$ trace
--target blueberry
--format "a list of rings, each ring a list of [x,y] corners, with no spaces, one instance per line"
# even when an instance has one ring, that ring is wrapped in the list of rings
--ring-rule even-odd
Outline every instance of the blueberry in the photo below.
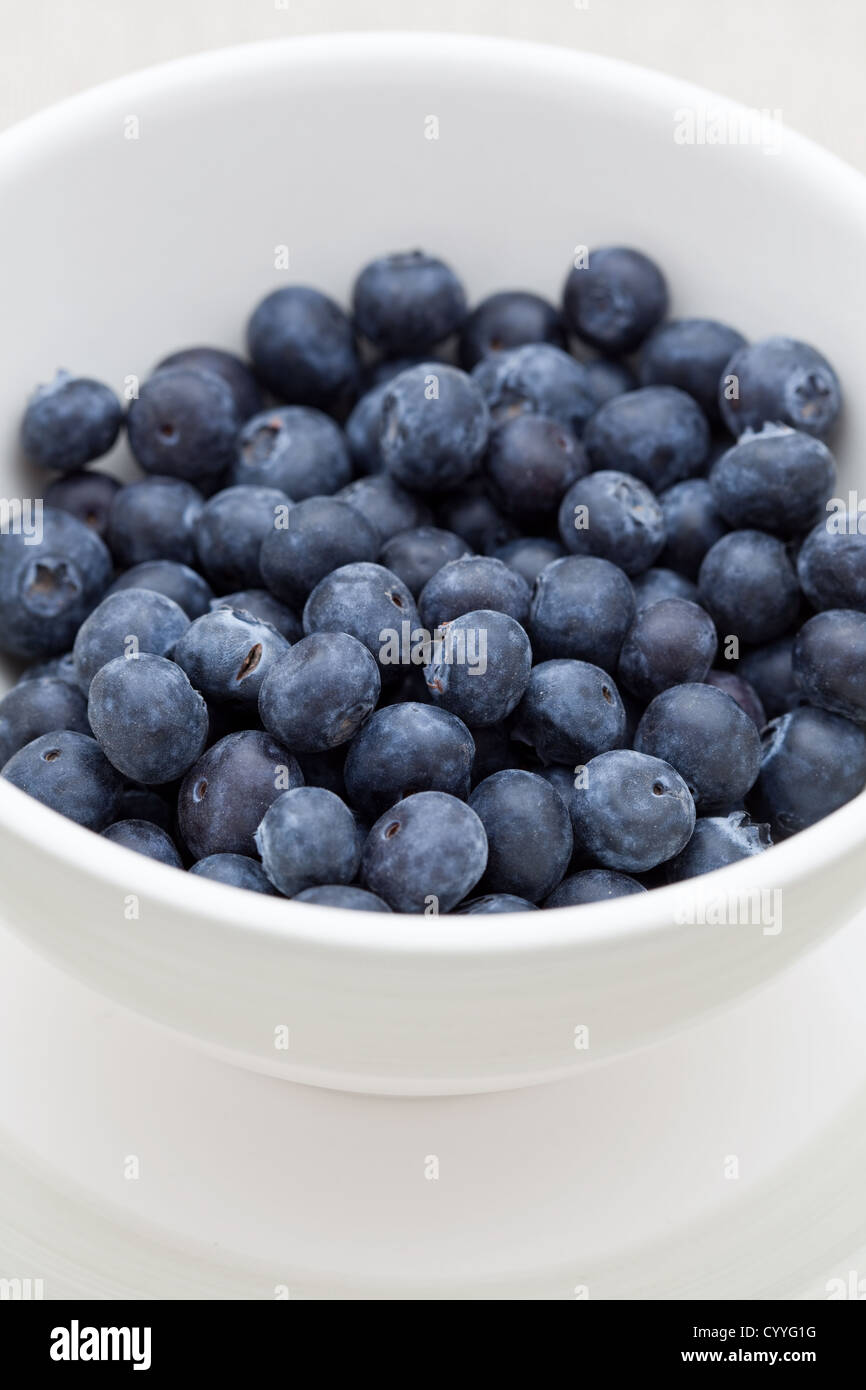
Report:
[[[665,528],[661,508],[650,490],[639,479],[618,471],[602,470],[578,481],[565,494],[559,510],[559,534],[567,550],[574,554],[596,555],[615,563],[629,575],[638,574],[652,565],[665,544]]]
[[[209,610],[213,597],[212,591],[205,579],[190,567],[177,561],[163,560],[152,560],[139,563],[121,574],[110,587],[108,595],[131,589],[148,589],[164,595],[180,606],[190,619],[198,617]]]
[[[855,797],[866,783],[866,733],[852,721],[823,709],[801,706],[771,722],[764,731],[760,773],[750,803],[753,814],[760,820],[770,822],[774,840],[784,839],[814,824]]]
[[[108,520],[114,497],[121,485],[115,478],[103,473],[93,471],[89,472],[72,472],[52,483],[44,495],[44,504],[69,513],[88,526],[103,540],[107,538]]]
[[[577,872],[564,879],[556,889],[548,896],[543,905],[544,909],[574,906],[613,899],[648,891],[643,885],[628,875],[609,869],[591,869]]]
[[[576,847],[589,854],[600,866],[630,873],[646,872],[679,853],[691,836],[695,822],[695,808],[689,789],[677,771],[665,761],[635,750],[612,750],[590,760],[568,798]]]
[[[584,434],[584,443],[593,470],[614,470],[634,476],[657,492],[700,472],[706,461],[710,442],[709,427],[701,410],[690,396],[674,387],[656,386],[628,392],[607,402],[591,417]]]
[[[364,883],[395,911],[409,913],[450,912],[480,880],[487,863],[487,839],[479,817],[464,802],[442,791],[426,791],[411,795],[387,810],[374,824],[363,847],[361,871]]]
[[[348,800],[363,817],[372,820],[397,802],[417,792],[433,790],[442,791],[465,800],[469,794],[475,746],[472,736],[462,721],[444,710],[425,704],[408,702],[393,705],[377,711],[353,741],[347,755],[344,772]]]
[[[361,474],[380,473],[384,467],[380,449],[380,435],[382,403],[389,387],[389,379],[373,387],[360,397],[346,420],[345,429],[346,442],[356,471]]]
[[[324,632],[346,632],[358,639],[379,661],[383,679],[396,678],[400,667],[408,662],[411,653],[404,651],[403,634],[409,635],[418,625],[418,613],[410,591],[397,576],[378,564],[355,563],[339,567],[322,579],[312,591],[304,608],[303,619],[305,633]]]
[[[638,381],[631,369],[625,363],[609,358],[602,357],[585,362],[585,366],[590,385],[597,407],[600,407],[621,394],[637,389]]]
[[[501,893],[483,895],[466,901],[454,909],[454,915],[489,915],[537,910],[536,904],[511,894]]]
[[[735,436],[747,429],[759,430],[766,423],[785,424],[823,439],[830,430],[841,409],[841,389],[835,372],[823,356],[811,346],[790,338],[776,336],[738,349],[726,364],[719,386],[719,407],[725,425]]]
[[[322,788],[305,786],[283,792],[268,808],[256,834],[256,841],[267,876],[277,889],[287,897],[292,897],[312,886],[350,884],[358,873],[363,838],[352,813],[339,797]]]
[[[458,369],[436,363],[422,363],[403,372],[389,384],[381,408],[379,446],[382,459],[388,474],[410,490],[426,491],[456,487],[465,482],[477,469],[488,438],[490,423],[487,407],[475,380]]]
[[[492,355],[479,362],[472,374],[487,402],[493,423],[498,424],[520,413],[540,413],[570,427],[579,438],[588,420],[598,406],[587,367],[559,348],[547,343],[527,345]]]
[[[311,288],[294,286],[276,290],[264,298],[251,316],[247,331],[248,349],[257,373],[268,388],[282,401],[327,410],[341,410],[352,397],[357,385],[359,367],[351,322],[341,308],[329,297]]]
[[[209,607],[211,611],[224,608],[242,610],[251,614],[260,621],[273,627],[291,643],[300,639],[303,634],[302,624],[296,614],[264,589],[248,589],[228,594],[216,599],[212,599]]]
[[[119,845],[176,868],[183,868],[180,856],[169,834],[158,825],[139,819],[128,819],[115,822],[102,831],[103,837]]]
[[[711,872],[760,853],[772,844],[769,825],[753,824],[746,812],[736,811],[725,817],[701,817],[697,819],[692,837],[684,849],[664,867],[668,882],[677,882]]]
[[[840,518],[830,517],[815,526],[802,545],[797,560],[797,571],[801,587],[812,606],[818,610],[844,608],[866,612],[866,530],[858,530],[860,519],[857,515]]]
[[[506,613],[522,624],[527,620],[530,603],[530,588],[524,579],[500,560],[486,556],[466,556],[443,565],[426,584],[418,599],[418,610],[422,622],[431,634],[443,624],[471,611],[483,609]]]
[[[524,291],[507,291],[492,294],[481,301],[464,322],[460,336],[460,362],[468,372],[483,358],[491,354],[533,343],[548,343],[562,349],[567,346],[562,319],[555,306],[537,294]]]
[[[204,504],[203,496],[192,485],[176,479],[159,477],[124,486],[115,496],[109,516],[107,540],[118,564],[126,568],[151,560],[171,560],[193,567],[197,564],[195,534]]]
[[[809,703],[858,722],[866,722],[866,615],[855,610],[825,610],[806,622],[797,635],[793,650],[793,672],[795,681]]]
[[[275,895],[275,890],[261,866],[255,859],[236,853],[217,853],[200,860],[191,866],[190,873],[231,886],[269,895]]]
[[[88,702],[88,721],[107,759],[125,776],[146,784],[162,784],[180,778],[202,753],[208,734],[208,707],[178,665],[161,656],[143,653],[135,659],[118,657],[101,667],[91,683]]]
[[[565,553],[559,542],[547,537],[522,537],[505,543],[496,550],[494,557],[501,560],[523,577],[532,589],[542,570],[555,560],[564,557]]]
[[[31,741],[13,755],[2,768],[3,778],[58,813],[92,830],[100,831],[117,817],[123,782],[94,739],[79,732],[60,730],[47,733]]]
[[[685,391],[696,401],[707,418],[714,424],[719,421],[718,395],[720,379],[730,358],[747,344],[745,338],[733,328],[716,320],[703,318],[671,319],[656,328],[644,342],[641,351],[639,369],[640,381],[643,386],[667,385]]]
[[[750,683],[756,691],[769,720],[787,712],[803,701],[794,677],[792,661],[794,641],[793,636],[786,636],[773,642],[746,653],[739,662],[738,673]]]
[[[716,507],[729,525],[738,529],[755,528],[790,536],[812,527],[822,514],[835,482],[836,470],[833,456],[822,442],[803,432],[776,426],[766,426],[759,434],[747,433],[713,465],[709,480]]]
[[[539,414],[520,414],[501,423],[491,434],[484,466],[493,497],[503,511],[527,524],[552,520],[567,489],[590,470],[584,448],[570,429],[559,422]]]
[[[462,538],[451,532],[432,527],[419,527],[404,530],[384,543],[378,557],[383,565],[401,578],[416,599],[428,581],[447,564],[463,557],[467,552],[467,545]]]
[[[243,421],[262,409],[263,403],[261,390],[249,366],[237,355],[222,349],[204,346],[198,346],[177,351],[162,359],[157,366],[156,371],[168,368],[187,367],[207,370],[222,378],[231,391],[239,419]]]
[[[690,579],[696,579],[705,553],[727,532],[728,527],[719,512],[709,482],[704,478],[693,478],[675,484],[661,493],[658,499],[663,515],[667,541],[660,557],[662,564],[680,572]]]
[[[166,657],[190,624],[188,616],[174,601],[155,591],[135,588],[121,591],[106,597],[82,624],[76,637],[73,649],[76,679],[82,690],[86,693],[95,674],[106,663],[118,657],[135,658],[140,651]]]
[[[12,688],[0,700],[0,768],[15,753],[33,740],[45,734],[60,730],[89,734],[86,699],[78,689],[58,677],[42,676],[27,681]]]
[[[504,517],[488,496],[481,478],[473,480],[464,488],[444,498],[437,508],[437,519],[439,524],[462,538],[470,550],[488,554],[495,553],[499,547],[519,537],[518,529],[513,522]]]
[[[205,751],[188,771],[178,793],[177,808],[180,833],[193,857],[200,860],[218,852],[256,856],[255,833],[270,805],[285,791],[303,785],[304,779],[297,761],[286,748],[267,733],[255,730],[243,730],[225,736]]]
[[[430,662],[425,668],[425,678],[434,703],[461,718],[469,726],[487,726],[505,718],[519,704],[528,683],[532,657],[529,640],[523,628],[509,615],[490,610],[479,610],[464,614],[449,623],[441,640],[434,644]]]
[[[376,259],[364,267],[356,279],[353,290],[353,312],[357,331],[387,356],[424,352],[460,329],[467,311],[465,294],[461,283],[450,267],[437,258],[417,250],[392,254]]]
[[[634,619],[635,605],[630,582],[616,565],[595,556],[566,556],[545,566],[536,580],[530,608],[530,633],[535,656],[543,660],[553,656],[571,656],[612,670],[616,664],[623,640]]]
[[[292,504],[285,493],[273,488],[240,484],[218,492],[207,501],[199,517],[196,532],[196,543],[199,565],[212,585],[219,590],[262,586],[262,576],[259,564],[259,553],[263,540],[274,533],[276,525],[287,525]]]
[[[332,908],[362,911],[391,912],[390,907],[380,898],[366,890],[350,885],[317,885],[295,895],[294,901]]]
[[[606,671],[584,661],[557,659],[543,662],[533,668],[515,719],[514,734],[519,740],[530,745],[543,763],[582,764],[600,753],[623,746],[627,717],[616,686]]]
[[[665,690],[652,700],[641,719],[634,741],[635,750],[671,764],[685,781],[697,807],[704,813],[726,812],[747,794],[757,778],[761,754],[759,733],[753,721],[729,695],[711,685],[684,683]]]
[[[761,700],[756,689],[749,681],[739,674],[722,670],[710,670],[705,678],[705,683],[716,687],[733,698],[736,702],[754,722],[760,732],[768,720]]]
[[[234,484],[278,489],[296,501],[319,495],[331,495],[348,483],[352,476],[352,466],[345,437],[337,424],[320,410],[299,406],[263,411],[247,421],[240,433],[237,457],[230,476]]]
[[[304,752],[319,752],[339,746],[354,737],[373,711],[379,699],[381,684],[377,663],[366,647],[349,634],[341,632],[318,632],[303,638],[272,666],[262,684],[259,696],[259,713],[265,728],[293,749]]]
[[[218,608],[202,616],[189,625],[174,647],[173,658],[189,678],[190,682],[210,700],[220,704],[238,705],[256,710],[263,678],[289,648],[287,640],[268,624],[241,610]]]
[[[680,599],[693,603],[699,603],[699,596],[697,588],[690,580],[676,571],[659,567],[652,567],[634,578],[632,584],[636,608],[638,612],[662,600],[669,599]]]
[[[396,534],[407,529],[427,524],[432,520],[429,509],[387,475],[377,475],[358,479],[340,491],[339,500],[344,501],[367,520],[377,533],[381,545]]]
[[[379,549],[378,534],[366,518],[344,501],[334,497],[311,497],[293,507],[282,524],[271,527],[263,533],[259,556],[261,575],[267,588],[279,599],[294,607],[302,607],[313,588],[334,569],[355,562],[375,560]]]
[[[571,857],[573,836],[568,810],[559,794],[542,778],[530,772],[513,769],[499,772],[481,782],[472,793],[468,803],[481,820],[488,842],[487,866],[480,885],[483,892],[511,894],[537,903],[554,889],[565,873]]]
[[[221,376],[211,371],[187,366],[161,369],[141,385],[138,397],[129,404],[127,427],[131,450],[143,470],[150,474],[175,477],[190,482],[218,477],[234,462],[240,420],[232,390]]]
[[[622,570],[607,560],[592,556],[573,556],[554,561],[539,574],[531,603],[529,629],[536,658],[569,657],[584,660],[607,670],[615,668],[623,640],[635,617],[635,600],[631,585]]]
[[[77,687],[74,668],[74,659],[71,651],[62,655],[33,663],[27,666],[18,679],[19,684],[45,676],[55,677],[73,685]]]
[[[704,558],[699,573],[698,585],[702,603],[711,615],[722,638],[734,633],[749,645],[760,645],[781,636],[797,618],[800,600],[797,578],[782,541],[756,529],[729,532],[713,545]]]
[[[639,251],[618,247],[605,247],[590,252],[587,266],[576,266],[570,271],[564,287],[563,305],[567,326],[585,342],[608,354],[632,352],[664,316],[667,308],[667,289],[664,277],[653,261]]]
[[[705,610],[693,602],[674,597],[660,600],[638,611],[635,621],[623,642],[618,667],[619,681],[637,698],[645,702],[672,686],[705,680],[717,651],[717,637],[714,623]]]
[[[29,401],[24,414],[21,432],[22,448],[28,459],[40,467],[72,474],[110,450],[118,437],[123,419],[122,407],[114,392],[101,382],[87,378],[80,378],[60,369],[51,383],[38,387]]]
[[[8,654],[31,659],[61,654],[70,648],[78,626],[101,598],[111,578],[111,559],[107,548],[94,531],[68,513],[45,507],[42,512],[41,535],[27,536],[22,533],[0,533],[0,650]]]

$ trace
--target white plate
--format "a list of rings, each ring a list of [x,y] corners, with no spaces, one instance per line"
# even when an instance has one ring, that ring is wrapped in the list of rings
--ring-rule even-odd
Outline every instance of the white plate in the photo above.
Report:
[[[826,1297],[827,1280],[866,1274],[866,1086],[862,989],[866,949],[861,922],[844,931],[774,984],[688,1034],[561,1083],[482,1096],[408,1100],[343,1094],[259,1076],[216,1061],[67,980],[7,932],[0,932],[0,1049],[8,1060],[0,1085],[0,1277],[43,1279],[45,1297],[260,1298],[419,1298],[572,1299],[586,1287],[590,1298]],[[137,1180],[123,1176],[133,1157],[141,1167]],[[432,1155],[439,1161],[439,1179],[428,1179]]]

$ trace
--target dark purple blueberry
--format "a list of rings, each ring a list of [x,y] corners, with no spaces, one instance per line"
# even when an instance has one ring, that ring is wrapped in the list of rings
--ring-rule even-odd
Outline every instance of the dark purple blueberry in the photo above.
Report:
[[[765,824],[754,824],[745,812],[737,811],[723,817],[702,817],[697,819],[692,837],[682,852],[664,866],[668,882],[677,882],[717,870],[762,852],[773,844],[769,826]]]
[[[122,778],[107,759],[96,740],[82,733],[57,729],[38,737],[16,752],[3,766],[2,777],[52,810],[92,830],[100,831],[117,817],[123,785]]]
[[[483,892],[512,894],[531,902],[538,902],[553,890],[566,872],[572,853],[573,836],[568,810],[558,793],[542,778],[530,772],[512,769],[496,773],[479,784],[469,797],[469,804],[481,820],[488,842],[487,866],[480,885]]]
[[[374,824],[363,847],[361,876],[367,888],[385,900],[396,913],[448,913],[461,902],[480,880],[487,863],[487,841],[482,822],[466,803],[442,791],[425,791],[410,796],[388,809]]]
[[[616,685],[607,672],[587,662],[557,659],[543,662],[533,668],[524,694],[515,716],[514,737],[531,746],[542,763],[574,766],[585,763],[600,753],[621,747],[625,741],[626,715]]]
[[[292,286],[273,291],[260,302],[250,319],[247,330],[248,349],[258,375],[272,393],[285,403],[332,411],[343,410],[355,394],[359,375],[359,365],[352,326],[346,314],[331,298],[307,286]]]
[[[460,361],[465,370],[469,371],[483,358],[495,353],[529,344],[545,342],[563,349],[567,346],[561,315],[554,305],[535,293],[524,291],[505,291],[492,294],[480,301],[464,322],[460,337]]]
[[[467,311],[465,292],[457,276],[444,262],[419,250],[388,254],[366,265],[356,279],[353,291],[353,312],[357,331],[387,356],[420,353],[431,348],[460,329]]]
[[[165,829],[158,825],[141,819],[128,819],[115,822],[102,831],[103,838],[172,867],[183,868],[182,860],[172,839]]]
[[[564,879],[560,884],[547,898],[542,906],[546,909],[576,906],[619,898],[648,891],[643,885],[629,875],[608,869],[591,869],[578,872]]]
[[[168,476],[193,483],[218,478],[234,461],[238,431],[241,423],[232,391],[223,378],[215,372],[188,366],[161,369],[142,384],[138,397],[129,404],[127,427],[131,450],[143,470],[151,475]]]
[[[667,290],[664,277],[655,263],[639,251],[621,247],[603,247],[588,253],[586,265],[574,266],[567,277],[563,297],[564,314],[569,328],[586,343],[608,354],[619,354],[633,351],[664,316],[667,308]]]
[[[643,386],[666,385],[676,387],[692,396],[712,423],[719,422],[718,396],[720,379],[729,360],[747,341],[733,328],[716,320],[704,318],[682,318],[669,320],[656,328],[642,346],[639,367],[640,380]]]
[[[121,485],[118,480],[107,474],[94,471],[70,473],[58,479],[44,492],[44,505],[68,512],[89,527],[104,541],[107,537],[108,521],[113,500]]]
[[[760,430],[766,423],[786,425],[823,439],[830,431],[841,409],[841,388],[835,372],[827,360],[812,346],[787,337],[776,336],[739,348],[725,365],[719,386],[719,407],[725,426],[737,437],[747,429]]]
[[[691,396],[671,386],[650,386],[614,397],[593,414],[584,431],[584,445],[593,470],[614,470],[638,478],[656,493],[702,471],[708,455],[710,435],[706,418]]]
[[[256,856],[255,833],[270,805],[284,792],[305,783],[299,765],[288,749],[266,732],[243,730],[228,735],[207,749],[188,771],[178,793],[177,808],[180,833],[192,856],[199,860],[217,853],[233,853]]]
[[[28,403],[22,422],[21,439],[23,451],[30,461],[43,468],[72,474],[110,450],[118,437],[123,420],[122,407],[114,392],[107,386],[93,379],[77,377],[60,369],[51,382],[37,388]]]
[[[207,370],[221,377],[232,392],[239,419],[244,421],[263,408],[262,392],[250,368],[239,356],[226,350],[203,346],[198,346],[177,351],[162,359],[155,370],[178,367],[191,367]]]
[[[623,640],[635,617],[635,600],[631,584],[622,570],[607,560],[592,556],[570,556],[550,563],[538,576],[530,607],[529,630],[536,659],[568,657],[590,662],[607,670],[615,669]]]

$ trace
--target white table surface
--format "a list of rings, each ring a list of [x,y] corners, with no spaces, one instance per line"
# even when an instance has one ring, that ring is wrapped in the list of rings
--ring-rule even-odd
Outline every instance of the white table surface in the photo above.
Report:
[[[576,47],[654,67],[736,98],[755,108],[781,112],[783,120],[866,172],[866,122],[863,118],[863,55],[866,50],[866,7],[858,0],[664,0],[660,4],[641,0],[148,0],[147,4],[121,0],[0,0],[0,129],[53,102],[92,85],[142,67],[209,48],[288,35],[351,29],[438,29],[518,37]]]

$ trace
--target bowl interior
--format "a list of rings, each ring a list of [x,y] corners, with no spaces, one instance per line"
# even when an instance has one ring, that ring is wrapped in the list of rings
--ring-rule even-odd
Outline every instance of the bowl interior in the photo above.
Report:
[[[600,58],[505,41],[417,35],[352,35],[251,46],[172,64],[106,86],[31,120],[0,139],[0,211],[4,240],[0,282],[8,354],[0,382],[0,496],[38,497],[42,485],[17,454],[17,426],[26,395],[60,366],[102,377],[121,392],[167,351],[198,342],[241,348],[246,318],[259,297],[282,283],[317,285],[345,302],[356,269],[376,253],[420,244],[453,262],[475,298],[502,287],[527,287],[556,298],[576,248],[614,241],[638,246],[659,260],[670,280],[673,313],[722,317],[753,338],[779,331],[812,341],[832,359],[846,390],[845,419],[833,442],[845,492],[866,478],[866,415],[856,389],[866,344],[866,279],[859,270],[866,219],[865,181],[837,160],[796,136],[775,130],[762,142],[729,105],[683,83]],[[21,799],[0,783],[0,816],[21,819]],[[729,133],[725,143],[700,142],[708,112]],[[26,811],[35,836],[56,822],[32,802]],[[851,805],[836,820],[851,835],[860,809]],[[800,855],[819,852],[819,827],[805,835]],[[107,865],[124,852],[92,841]],[[121,444],[109,467],[130,467]],[[88,838],[69,827],[76,855]],[[690,121],[696,142],[675,138]]]

